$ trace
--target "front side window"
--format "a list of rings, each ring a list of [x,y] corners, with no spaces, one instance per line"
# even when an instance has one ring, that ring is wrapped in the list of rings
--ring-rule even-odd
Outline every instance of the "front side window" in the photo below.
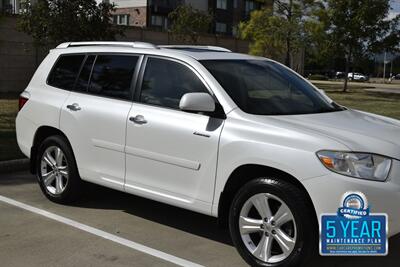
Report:
[[[184,94],[194,92],[203,92],[208,93],[208,92],[204,85],[194,72],[184,65],[174,61],[157,58],[149,58],[147,62],[142,84],[140,102],[148,104],[171,108],[178,109],[180,100]]]
[[[206,60],[201,62],[207,68],[229,95],[236,104],[245,112],[258,115],[288,115],[330,112],[343,110],[334,103],[331,103],[326,99],[309,84],[306,81],[279,64],[265,60]]]
[[[57,61],[50,74],[47,81],[49,85],[62,89],[71,90],[73,87],[78,74],[82,63],[86,55],[61,55]]]
[[[128,100],[131,99],[131,83],[133,79],[133,75],[138,61],[138,56],[118,55],[97,55],[93,68],[90,80],[90,84],[88,88],[88,92],[97,95],[110,97]]]

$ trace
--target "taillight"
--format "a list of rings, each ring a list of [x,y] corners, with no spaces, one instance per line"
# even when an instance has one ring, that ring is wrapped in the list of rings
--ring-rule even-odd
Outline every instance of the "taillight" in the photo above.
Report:
[[[26,97],[20,96],[19,99],[19,110],[21,110],[25,104],[26,104],[29,99]]]

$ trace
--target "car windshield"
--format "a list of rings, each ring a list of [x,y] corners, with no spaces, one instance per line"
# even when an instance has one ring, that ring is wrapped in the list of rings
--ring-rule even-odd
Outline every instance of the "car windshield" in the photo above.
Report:
[[[312,86],[299,76],[291,72],[279,64],[268,60],[204,60],[200,61],[216,79],[238,106],[241,109],[245,112],[258,115],[285,115],[306,114],[330,112],[344,110],[335,103],[331,103]]]

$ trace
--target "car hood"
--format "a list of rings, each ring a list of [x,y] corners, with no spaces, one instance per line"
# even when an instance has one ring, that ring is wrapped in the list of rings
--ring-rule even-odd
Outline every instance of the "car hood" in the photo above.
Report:
[[[326,136],[339,142],[348,147],[350,151],[363,152],[367,152],[379,154],[387,156],[400,160],[400,121],[377,115],[354,110],[346,110],[344,111],[316,114],[285,116],[275,117],[275,119],[284,122],[289,123],[297,128],[314,132],[318,134]],[[335,149],[327,147],[326,149]]]

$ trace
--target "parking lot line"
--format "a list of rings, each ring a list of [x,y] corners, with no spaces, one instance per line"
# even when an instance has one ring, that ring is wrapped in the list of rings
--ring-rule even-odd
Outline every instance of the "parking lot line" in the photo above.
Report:
[[[98,229],[78,222],[58,215],[23,203],[0,195],[0,201],[20,208],[31,212],[48,218],[73,227],[92,234],[117,243],[141,252],[164,260],[180,266],[195,267],[202,267],[202,265],[197,264],[187,260],[177,257],[155,249],[146,246],[124,238],[115,235]]]

